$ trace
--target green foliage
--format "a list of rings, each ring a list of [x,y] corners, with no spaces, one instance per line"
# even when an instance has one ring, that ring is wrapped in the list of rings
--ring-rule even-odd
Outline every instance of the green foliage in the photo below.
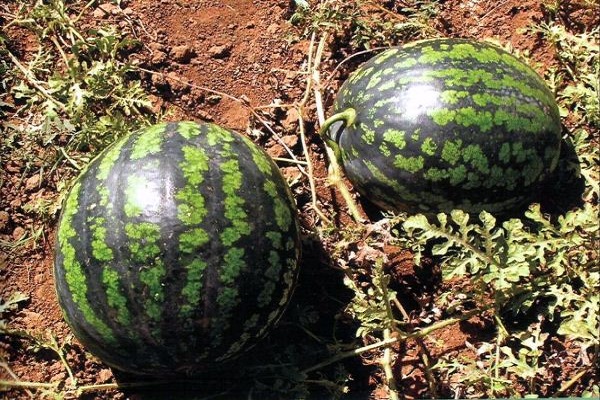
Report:
[[[446,279],[468,276],[478,289],[474,294],[482,299],[492,294],[498,302],[495,307],[500,308],[510,305],[514,312],[526,311],[539,298],[552,297],[556,300],[549,304],[547,311],[549,317],[553,317],[555,308],[569,308],[569,301],[574,301],[572,284],[582,282],[582,298],[596,299],[593,290],[598,284],[597,250],[593,244],[597,244],[598,220],[597,208],[587,203],[582,209],[573,210],[558,218],[558,223],[554,224],[542,214],[538,205],[533,205],[526,214],[529,223],[527,227],[521,219],[512,219],[503,223],[501,227],[497,226],[495,218],[486,212],[479,214],[480,223],[469,223],[469,215],[457,210],[453,212],[450,219],[444,214],[438,215],[439,224],[430,224],[423,215],[409,217],[403,225],[408,235],[415,243],[415,249],[419,254],[427,242],[438,239],[443,240],[433,245],[431,252],[442,259],[443,274]],[[597,331],[597,321],[592,321],[591,331]],[[566,298],[562,287],[571,287]],[[514,295],[520,296],[520,302],[514,302]],[[569,323],[571,317],[562,322]]]
[[[438,32],[428,24],[431,18],[437,14],[437,0],[422,0],[403,2],[404,6],[394,12],[373,1],[365,0],[354,1],[324,0],[311,5],[306,2],[296,2],[297,6],[295,13],[291,16],[291,22],[303,28],[303,35],[308,36],[314,32],[330,31],[341,41],[346,42],[357,49],[370,49],[376,47],[394,45],[402,41],[423,37],[437,36]]]
[[[59,0],[48,2],[37,1],[29,10],[22,6],[19,14],[14,17],[10,24],[22,26],[36,36],[41,45],[27,65],[22,64],[15,56],[9,54],[13,67],[10,72],[12,76],[10,92],[17,101],[24,105],[13,117],[17,118],[22,115],[39,115],[33,120],[27,120],[29,127],[24,133],[15,129],[13,143],[36,139],[46,144],[55,144],[58,137],[68,142],[57,155],[68,154],[81,149],[100,149],[123,134],[153,122],[154,118],[150,113],[151,105],[138,80],[131,80],[135,75],[135,67],[125,60],[127,52],[139,45],[114,27],[100,28],[81,32],[76,25],[86,9],[76,10],[75,6]]]
[[[356,318],[360,324],[357,330],[356,335],[363,338],[372,335],[381,336],[383,329],[394,329],[397,322],[392,312],[391,303],[396,297],[396,293],[388,287],[390,279],[389,275],[385,274],[383,268],[384,263],[382,259],[378,258],[373,265],[371,284],[359,288],[354,279],[348,275],[344,280],[345,285],[354,291],[354,297],[345,311]]]
[[[591,127],[600,128],[600,82],[598,78],[600,74],[600,27],[595,27],[590,30],[577,35],[569,32],[565,26],[554,22],[543,22],[533,30],[539,32],[556,48],[557,56],[560,66],[559,70],[554,70],[551,76],[558,94],[558,101],[563,105],[563,115],[570,111],[580,124],[587,124]]]
[[[550,321],[556,319],[559,325],[557,333],[580,347],[585,352],[600,345],[599,335],[600,269],[598,262],[598,238],[599,224],[597,207],[587,202],[582,208],[570,211],[553,222],[540,211],[539,205],[532,205],[526,213],[526,220],[511,219],[499,225],[494,217],[486,212],[480,213],[478,221],[472,222],[468,214],[455,210],[450,215],[438,214],[436,223],[430,223],[424,215],[411,216],[402,224],[409,242],[418,256],[427,248],[441,262],[444,279],[461,278],[470,281],[469,291],[456,288],[454,293],[445,293],[439,305],[442,309],[459,308],[454,299],[462,299],[460,306],[470,302],[481,308],[492,299],[494,306],[494,317],[498,330],[496,343],[484,343],[476,349],[479,359],[475,364],[464,364],[459,361],[439,362],[437,367],[446,369],[446,373],[458,372],[468,387],[476,382],[487,395],[516,395],[510,382],[515,377],[528,380],[530,393],[536,393],[535,383],[542,372],[540,361],[545,356],[542,352],[548,338],[548,332],[542,332],[539,323],[532,324],[524,331],[510,328],[515,318],[526,318],[533,306],[539,318]],[[513,346],[504,345],[509,340],[517,344]]]

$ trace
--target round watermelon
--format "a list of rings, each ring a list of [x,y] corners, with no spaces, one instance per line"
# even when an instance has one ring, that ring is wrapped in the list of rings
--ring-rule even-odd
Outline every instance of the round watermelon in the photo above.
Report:
[[[90,164],[75,182],[65,201],[58,228],[54,271],[57,295],[66,320],[81,343],[109,366],[132,373],[158,375],[191,374],[221,365],[237,356],[267,334],[282,314],[295,284],[300,247],[299,229],[294,201],[286,182],[271,159],[247,138],[213,124],[178,122],[155,125],[132,134],[113,144]]]
[[[364,197],[386,210],[430,213],[447,212],[456,208],[475,213],[484,210],[499,214],[513,212],[529,202],[556,167],[560,151],[561,126],[558,108],[552,93],[534,70],[510,54],[490,44],[462,39],[432,39],[386,50],[364,64],[350,76],[340,89],[334,104],[335,113],[324,126],[326,138],[335,149],[350,181]]]

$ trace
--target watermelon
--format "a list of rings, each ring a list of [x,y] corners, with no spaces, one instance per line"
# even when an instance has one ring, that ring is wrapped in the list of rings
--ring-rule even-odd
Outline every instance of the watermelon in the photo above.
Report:
[[[300,242],[296,208],[288,186],[277,167],[265,153],[247,138],[213,124],[178,122],[158,124],[131,134],[116,142],[95,159],[76,180],[65,200],[57,232],[54,271],[57,296],[66,320],[81,343],[106,364],[119,370],[150,375],[193,374],[221,366],[241,354],[269,332],[282,314],[292,292],[297,276]]]
[[[497,214],[512,213],[530,201],[557,166],[560,150],[561,126],[558,108],[552,93],[535,71],[512,55],[491,44],[463,39],[444,38],[419,41],[404,46],[387,49],[362,65],[342,84],[334,103],[334,115],[323,124],[322,133],[336,152],[348,178],[361,195],[385,210],[432,214],[458,209],[475,214],[483,210]]]

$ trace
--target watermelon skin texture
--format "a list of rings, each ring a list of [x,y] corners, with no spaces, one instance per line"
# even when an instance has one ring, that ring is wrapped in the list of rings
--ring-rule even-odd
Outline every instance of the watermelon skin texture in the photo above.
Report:
[[[300,240],[295,204],[286,182],[269,156],[247,138],[213,124],[179,122],[159,124],[132,134],[113,144],[91,163],[75,182],[65,201],[58,229],[54,269],[57,295],[66,320],[81,343],[109,366],[132,373],[153,375],[194,374],[223,364],[241,354],[267,333],[280,317],[291,295],[297,276]]]
[[[503,50],[489,44],[461,39],[432,39],[386,50],[368,61],[352,74],[340,89],[334,103],[335,113],[352,107],[356,112],[354,123],[347,126],[336,122],[328,132],[328,138],[339,146],[339,156],[348,178],[361,194],[385,210],[432,214],[458,208],[474,214],[483,210],[500,214],[512,212],[528,202],[556,167],[560,151],[561,129],[559,111],[552,93],[534,70]]]

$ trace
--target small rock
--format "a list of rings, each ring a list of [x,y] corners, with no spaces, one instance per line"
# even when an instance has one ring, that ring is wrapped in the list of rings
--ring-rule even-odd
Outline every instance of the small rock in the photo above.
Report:
[[[288,131],[293,130],[295,129],[298,123],[299,114],[296,108],[289,108],[286,113],[286,117],[281,123],[283,128]]]
[[[186,83],[182,81],[179,75],[175,72],[169,72],[167,75],[167,80],[170,86],[173,93],[179,93],[185,91],[188,87]]]
[[[99,7],[93,11],[93,15],[94,19],[101,19],[106,17],[107,15],[107,14],[104,10]]]
[[[164,45],[160,43],[154,42],[148,43],[148,47],[151,51],[151,55],[150,62],[153,65],[159,65],[165,62],[167,58],[166,49]]]
[[[231,45],[225,44],[227,45],[212,46],[208,51],[210,57],[220,59],[228,57],[230,54],[232,47]]]
[[[4,211],[0,211],[0,232],[4,230],[7,226],[10,220],[10,216],[8,212]]]
[[[214,117],[209,113],[204,110],[199,110],[197,113],[198,117],[202,120],[205,121],[210,122],[214,120]]]
[[[191,59],[195,56],[195,51],[190,47],[186,45],[179,45],[181,46],[176,46],[172,48],[171,52],[172,58],[177,62],[184,63],[189,63]]]
[[[287,136],[283,136],[282,139],[283,143],[289,148],[291,149],[297,145],[299,139],[297,135],[285,135]]]
[[[60,382],[66,379],[67,376],[65,372],[58,372],[60,373],[53,374],[51,375],[50,380],[52,382]]]
[[[9,172],[15,173],[16,172],[20,172],[21,168],[21,163],[12,161],[14,162],[10,162],[6,167],[6,170]]]
[[[266,30],[267,33],[272,34],[277,33],[280,29],[280,28],[279,24],[275,23],[269,25]]]
[[[22,227],[19,226],[14,229],[12,234],[13,240],[17,241],[18,240],[24,237],[26,233],[26,230]]]
[[[108,3],[100,5],[94,10],[93,14],[94,18],[105,18],[111,14],[115,15],[118,11],[119,7],[118,6],[111,3]]]
[[[113,376],[112,372],[108,369],[103,369],[99,371],[98,375],[98,379],[100,383],[105,383],[111,380]]]
[[[164,52],[166,51],[166,47],[161,43],[155,42],[150,42],[148,45],[149,49],[153,51],[159,51]]]
[[[165,89],[168,87],[168,83],[165,78],[164,75],[160,74],[152,74],[151,76],[151,80],[152,84],[156,89],[161,90]]]
[[[238,98],[247,105],[250,105],[250,100],[248,96],[244,94],[243,94]]]
[[[35,174],[29,178],[25,181],[25,190],[29,192],[30,191],[39,187],[40,181],[40,176],[39,174]]]
[[[161,97],[150,94],[148,97],[152,105],[152,110],[155,114],[159,114],[162,110],[164,105],[164,99]]]
[[[287,153],[284,147],[280,144],[279,143],[275,143],[270,147],[267,148],[266,151],[270,157],[275,158],[282,157],[287,154]]]
[[[157,66],[163,64],[167,59],[167,54],[161,51],[153,51],[152,54],[150,61],[151,64]]]
[[[206,97],[206,102],[211,105],[213,105],[217,104],[221,101],[222,97],[222,96],[215,94],[213,94]]]
[[[299,171],[297,167],[282,167],[284,168],[280,168],[280,170],[286,181],[290,182],[296,179],[297,179],[298,175],[299,175]]]

